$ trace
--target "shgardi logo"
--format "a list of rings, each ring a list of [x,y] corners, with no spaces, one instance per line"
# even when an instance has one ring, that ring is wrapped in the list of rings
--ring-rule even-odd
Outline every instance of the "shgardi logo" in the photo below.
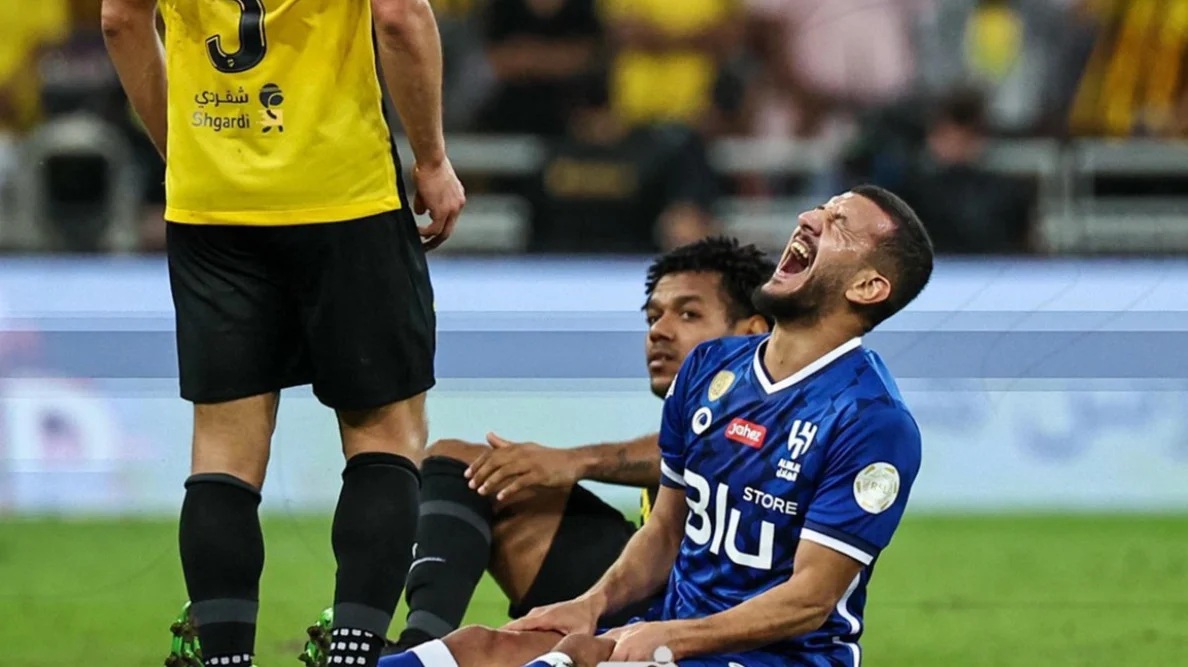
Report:
[[[653,653],[653,661],[649,662],[602,662],[598,663],[597,667],[677,667],[673,660],[674,654],[667,646],[660,646]]]
[[[268,133],[274,128],[281,134],[284,130],[284,120],[283,109],[278,108],[284,103],[283,91],[276,83],[268,83],[261,88],[259,95],[260,102],[265,107],[260,112],[260,124],[264,133]]]

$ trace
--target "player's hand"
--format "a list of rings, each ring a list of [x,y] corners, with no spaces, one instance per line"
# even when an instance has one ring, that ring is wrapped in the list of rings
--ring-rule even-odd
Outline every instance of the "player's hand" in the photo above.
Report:
[[[519,443],[508,441],[492,433],[486,436],[491,449],[483,454],[468,467],[464,475],[470,480],[469,486],[481,495],[494,497],[499,502],[511,502],[533,491],[545,488],[569,489],[579,480],[578,464],[572,453],[565,450],[551,448],[529,442]]]
[[[425,249],[431,250],[439,246],[450,236],[466,202],[465,191],[448,158],[439,164],[433,165],[415,165],[413,173],[416,192],[414,199],[414,212],[419,215],[428,213],[432,222],[428,225],[418,229]]]
[[[664,622],[638,622],[609,631],[601,636],[615,640],[615,647],[610,658],[610,662],[671,662],[674,658],[670,642],[673,634],[671,624]],[[657,656],[657,649],[663,649],[662,653]]]
[[[601,611],[594,599],[583,596],[573,600],[535,608],[525,616],[506,625],[504,629],[515,631],[553,631],[564,635],[575,634],[593,634]]]

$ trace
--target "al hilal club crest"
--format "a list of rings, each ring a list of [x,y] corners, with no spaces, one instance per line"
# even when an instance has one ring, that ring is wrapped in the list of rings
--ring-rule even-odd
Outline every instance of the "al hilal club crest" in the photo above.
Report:
[[[717,400],[723,396],[732,386],[735,380],[735,374],[730,371],[724,370],[715,375],[710,384],[708,391],[708,400],[712,402]]]

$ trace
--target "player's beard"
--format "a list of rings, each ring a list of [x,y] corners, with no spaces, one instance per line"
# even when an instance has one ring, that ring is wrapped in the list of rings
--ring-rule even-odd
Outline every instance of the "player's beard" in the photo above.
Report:
[[[833,301],[841,292],[844,282],[839,275],[826,271],[819,271],[816,275],[810,276],[800,288],[789,294],[772,294],[765,290],[765,286],[761,286],[754,291],[752,297],[755,308],[762,314],[771,318],[779,325],[813,326],[835,305]]]

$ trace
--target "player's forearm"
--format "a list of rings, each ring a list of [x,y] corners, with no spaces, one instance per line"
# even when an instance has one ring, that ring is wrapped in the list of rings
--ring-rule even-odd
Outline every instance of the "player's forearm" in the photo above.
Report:
[[[726,611],[696,620],[674,622],[674,631],[670,646],[678,657],[746,651],[796,637],[818,629],[827,619],[836,602],[825,592],[817,590],[806,580],[793,579]]]
[[[156,0],[104,0],[102,6],[102,29],[107,49],[123,87],[135,111],[143,123],[150,138],[161,155],[165,155],[167,139],[167,80],[163,47],[156,29]]]
[[[585,595],[598,602],[604,613],[613,613],[633,603],[646,599],[662,588],[667,580],[679,551],[684,526],[673,526],[661,516],[654,516],[631,538],[621,555],[595,586]]]
[[[428,0],[372,0],[377,29],[381,65],[386,86],[394,102],[417,163],[421,165],[437,165],[446,159],[442,122],[442,54],[440,37],[435,18]]]
[[[573,452],[579,461],[580,479],[639,487],[647,487],[657,485],[661,475],[660,468],[659,434],[653,433],[623,442],[593,445],[576,448]]]

